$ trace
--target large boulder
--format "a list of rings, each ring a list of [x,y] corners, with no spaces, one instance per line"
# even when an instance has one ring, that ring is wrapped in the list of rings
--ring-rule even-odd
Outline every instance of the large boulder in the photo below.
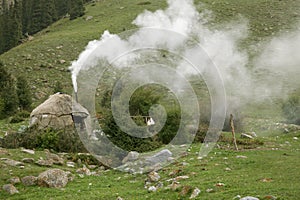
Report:
[[[68,173],[60,169],[52,169],[48,170],[39,174],[38,179],[37,181],[39,186],[54,188],[61,188],[65,187],[68,182]]]
[[[29,127],[37,126],[38,129],[52,128],[58,130],[64,129],[71,126],[74,126],[74,119],[83,119],[88,117],[89,115],[88,111],[78,103],[74,101],[70,95],[59,93],[55,93],[57,94],[52,95],[44,102],[37,107],[31,112]]]

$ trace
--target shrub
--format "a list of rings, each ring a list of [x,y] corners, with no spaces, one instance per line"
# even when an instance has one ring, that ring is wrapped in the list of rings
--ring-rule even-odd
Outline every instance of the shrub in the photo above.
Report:
[[[26,120],[30,115],[31,114],[27,111],[23,110],[24,111],[21,111],[16,114],[10,119],[10,123],[19,123]]]
[[[12,133],[7,136],[3,138],[2,146],[5,148],[16,148],[23,147],[31,149],[52,149],[58,152],[87,152],[74,128],[71,128],[63,130],[58,131],[53,129],[39,130],[35,128],[30,128],[23,132],[17,133],[19,132]]]
[[[12,117],[9,122],[12,123],[19,123],[25,120],[24,119],[24,118],[18,115],[16,115]]]
[[[32,96],[29,85],[26,78],[23,76],[19,76],[17,79],[17,94],[19,101],[19,105],[21,109],[29,110],[32,103]]]

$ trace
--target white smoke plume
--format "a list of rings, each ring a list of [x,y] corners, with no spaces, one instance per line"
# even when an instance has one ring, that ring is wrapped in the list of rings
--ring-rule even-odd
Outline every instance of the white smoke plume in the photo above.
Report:
[[[275,95],[279,96],[283,89],[285,82],[280,83],[278,80],[283,79],[287,82],[291,83],[290,76],[297,82],[293,84],[299,85],[299,69],[300,57],[297,55],[300,49],[300,31],[290,35],[273,39],[266,47],[262,54],[254,63],[255,67],[250,69],[247,66],[249,60],[247,52],[238,48],[239,42],[248,36],[248,24],[247,20],[240,17],[234,22],[226,24],[218,28],[210,28],[208,23],[213,15],[210,11],[198,12],[194,4],[193,0],[168,0],[168,7],[164,10],[158,10],[154,12],[145,11],[138,16],[132,23],[141,28],[148,27],[163,29],[179,33],[193,39],[199,41],[200,46],[185,47],[185,43],[188,42],[168,34],[152,34],[142,29],[138,30],[126,40],[121,39],[118,35],[112,35],[106,30],[99,40],[91,41],[80,55],[78,59],[71,64],[73,85],[76,93],[77,85],[76,78],[81,70],[87,69],[95,65],[95,60],[102,58],[110,62],[116,58],[121,52],[127,52],[147,46],[152,45],[170,50],[184,46],[183,55],[187,59],[199,64],[202,73],[206,71],[206,58],[198,56],[199,48],[203,49],[217,67],[224,81],[227,94],[240,98],[251,100],[256,99],[263,99],[269,96]],[[194,69],[186,67],[185,62],[179,62],[177,68],[180,73],[187,75],[197,73]],[[119,60],[118,67],[127,66],[128,60]]]
[[[298,30],[287,34],[287,33],[274,38],[266,45],[261,54],[255,61],[254,66],[254,70],[257,77],[252,78],[257,80],[256,85],[256,90],[252,92],[257,96],[261,96],[263,94],[266,96],[276,98],[280,97],[283,98],[292,91],[300,88],[300,59],[299,55],[300,49],[300,30]]]
[[[244,79],[244,67],[247,62],[247,57],[244,53],[237,50],[237,45],[238,41],[247,36],[247,26],[244,22],[233,25],[227,25],[226,30],[210,30],[206,24],[209,20],[207,16],[210,16],[210,12],[199,13],[195,7],[192,0],[168,0],[168,7],[164,10],[158,10],[154,12],[145,11],[136,18],[132,23],[141,28],[146,27],[165,29],[179,33],[191,38],[198,40],[204,49],[214,62],[219,68],[225,80],[231,81],[233,72],[238,77]],[[158,47],[162,45],[169,50],[180,47],[186,42],[167,34],[152,34],[142,30],[138,31],[126,41],[122,40],[116,35],[112,35],[106,30],[99,40],[91,41],[86,48],[86,50],[82,52],[77,60],[73,62],[70,68],[72,71],[72,78],[75,92],[77,90],[76,77],[80,71],[92,66],[95,58],[104,58],[111,61],[120,52],[128,51],[153,44]],[[183,50],[186,57],[200,64],[206,62],[204,58],[197,57],[198,47],[194,47]],[[186,69],[180,63],[177,69],[183,73],[188,73],[188,69]],[[110,39],[109,45],[103,46],[107,39]]]

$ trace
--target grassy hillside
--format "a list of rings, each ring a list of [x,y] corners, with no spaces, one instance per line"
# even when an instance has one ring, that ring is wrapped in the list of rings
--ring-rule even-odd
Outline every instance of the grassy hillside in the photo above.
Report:
[[[32,40],[28,41],[4,54],[0,55],[0,59],[14,75],[25,74],[28,78],[34,94],[36,105],[53,92],[53,88],[57,81],[62,83],[65,92],[71,93],[72,89],[68,67],[71,61],[77,58],[79,54],[84,48],[90,40],[98,39],[105,29],[113,33],[118,33],[135,27],[130,22],[140,13],[144,10],[154,10],[166,7],[166,2],[159,0],[152,1],[130,0],[106,0],[95,3],[86,6],[86,12],[85,16],[72,21],[66,18],[59,21],[34,36]],[[207,8],[214,11],[215,16],[214,21],[216,25],[235,18],[236,16],[241,15],[249,19],[250,29],[251,33],[245,42],[244,47],[248,47],[279,32],[288,31],[294,28],[296,22],[300,17],[299,9],[300,5],[298,0],[277,1],[269,0],[263,0],[247,1],[243,0],[229,1],[219,0],[215,1],[203,0],[197,0],[195,4],[205,3],[205,7],[199,5],[199,9]],[[88,16],[93,16],[92,20],[86,20]]]
[[[137,199],[189,199],[191,193],[183,194],[183,188],[198,188],[202,191],[196,199],[233,199],[238,196],[253,196],[262,199],[269,199],[273,196],[280,200],[298,199],[300,195],[299,150],[300,135],[299,128],[294,130],[287,130],[288,125],[274,122],[280,122],[277,117],[280,104],[276,106],[264,104],[246,107],[245,126],[245,131],[250,132],[254,131],[258,134],[259,138],[253,140],[241,139],[239,133],[237,134],[240,151],[234,151],[232,146],[230,133],[223,133],[217,147],[203,159],[197,159],[201,144],[193,144],[187,153],[173,164],[159,171],[160,182],[164,185],[155,192],[149,192],[144,186],[146,174],[132,175],[113,170],[104,170],[97,166],[95,170],[97,176],[89,176],[81,177],[77,174],[76,169],[87,163],[83,160],[79,162],[74,154],[65,155],[65,161],[76,161],[75,168],[56,165],[52,167],[70,171],[76,178],[63,189],[54,189],[35,186],[26,187],[21,183],[15,185],[20,193],[12,196],[2,190],[2,186],[8,183],[10,178],[14,176],[22,177],[30,175],[36,176],[41,172],[47,170],[47,167],[41,167],[33,163],[24,164],[24,168],[5,165],[5,159],[0,159],[0,199],[110,199],[115,200],[119,196],[126,200]],[[64,92],[72,93],[71,75],[68,69],[70,62],[76,59],[90,40],[98,39],[105,29],[116,34],[136,27],[130,23],[145,9],[153,11],[166,6],[166,2],[162,0],[101,0],[96,3],[86,4],[86,14],[82,17],[71,21],[67,18],[62,19],[36,35],[30,40],[0,56],[8,70],[14,75],[24,74],[28,79],[35,99],[33,107],[37,105],[51,94],[57,82],[62,84]],[[300,15],[300,0],[195,0],[199,10],[208,9],[214,11],[214,17],[210,26],[216,26],[242,16],[249,20],[250,36],[242,42],[241,47],[247,49],[252,57],[261,49],[255,47],[261,42],[268,40],[273,36],[292,31],[299,25]],[[45,152],[36,150],[34,155],[25,154],[19,149],[0,149],[0,158],[7,158],[20,161],[25,157],[32,158],[36,161],[41,158],[46,159]],[[10,119],[0,120],[0,136],[4,135],[6,131],[18,130],[21,125],[27,126],[29,122],[14,124],[8,123]],[[187,175],[187,179],[180,180],[180,186],[177,190],[167,189],[170,184],[169,179],[176,177],[169,174],[180,170],[179,175]],[[156,182],[151,185],[160,184]]]
[[[62,189],[57,189],[34,186],[25,186],[22,184],[15,184],[20,193],[14,195],[10,195],[5,192],[0,190],[0,199],[29,199],[33,200],[38,199],[84,199],[116,200],[118,196],[126,200],[151,199],[161,199],[166,200],[183,199],[189,199],[191,194],[182,194],[183,187],[198,188],[202,191],[196,199],[208,200],[215,199],[233,199],[239,195],[242,197],[249,196],[257,197],[261,199],[294,200],[298,199],[300,194],[299,187],[300,187],[299,160],[300,153],[299,148],[299,140],[295,139],[300,137],[300,132],[296,132],[290,134],[261,139],[259,141],[264,142],[263,146],[259,145],[254,149],[244,149],[238,152],[228,148],[229,142],[219,142],[219,148],[215,148],[207,157],[200,160],[197,159],[200,144],[194,144],[187,155],[177,160],[174,164],[170,165],[158,172],[161,177],[159,181],[164,186],[155,192],[149,192],[144,187],[145,180],[148,175],[134,175],[112,170],[107,170],[95,169],[97,175],[81,177],[74,171],[82,165],[76,164],[76,168],[55,165],[51,168],[59,168],[70,171],[75,175],[75,179]],[[33,164],[25,164],[24,168],[5,166],[0,160],[0,186],[7,184],[9,179],[14,176],[22,177],[30,175],[36,176],[47,169]],[[31,155],[23,153],[18,149],[5,151],[1,150],[0,156],[16,160],[20,160],[25,156],[36,160],[41,157],[45,158],[45,153],[42,151],[36,151],[35,155]],[[188,176],[187,179],[179,180],[179,188],[173,191],[167,187],[172,183],[168,180],[177,176]],[[173,176],[169,174],[181,170],[177,175]],[[247,148],[252,147],[239,145],[239,148]],[[159,183],[155,182],[150,185],[156,185]],[[70,160],[73,156],[67,156]]]

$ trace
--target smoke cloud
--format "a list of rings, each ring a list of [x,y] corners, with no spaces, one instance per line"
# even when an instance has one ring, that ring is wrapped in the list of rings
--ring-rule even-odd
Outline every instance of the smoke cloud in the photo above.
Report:
[[[80,55],[78,59],[72,63],[70,68],[72,71],[72,79],[75,92],[77,91],[77,77],[81,70],[86,70],[96,65],[96,60],[100,58],[106,60],[110,63],[122,52],[129,52],[141,48],[149,46],[155,46],[158,48],[163,48],[171,51],[175,49],[181,48],[183,57],[199,65],[201,73],[205,73],[207,69],[207,60],[206,56],[199,56],[199,48],[205,51],[209,57],[218,69],[224,82],[227,94],[242,101],[262,100],[274,96],[278,97],[290,90],[286,86],[299,87],[299,73],[300,57],[297,55],[300,49],[300,31],[272,39],[265,47],[260,56],[257,57],[253,63],[253,67],[249,68],[249,57],[247,51],[239,49],[239,42],[248,37],[248,22],[245,18],[239,17],[233,22],[214,28],[209,27],[209,23],[213,16],[211,11],[205,10],[199,14],[192,0],[168,0],[168,7],[164,10],[158,10],[154,12],[146,11],[140,14],[132,23],[141,28],[150,27],[162,29],[182,34],[187,38],[195,40],[199,42],[200,46],[191,45],[193,46],[186,45],[187,40],[168,34],[153,34],[142,29],[137,29],[128,39],[124,40],[118,36],[105,31],[99,40],[91,41]],[[200,73],[193,68],[186,66],[186,61],[179,61],[177,64],[177,71],[187,76]],[[118,67],[129,67],[128,63],[132,62],[140,56],[138,52],[125,59],[119,59],[117,63],[113,63]]]

